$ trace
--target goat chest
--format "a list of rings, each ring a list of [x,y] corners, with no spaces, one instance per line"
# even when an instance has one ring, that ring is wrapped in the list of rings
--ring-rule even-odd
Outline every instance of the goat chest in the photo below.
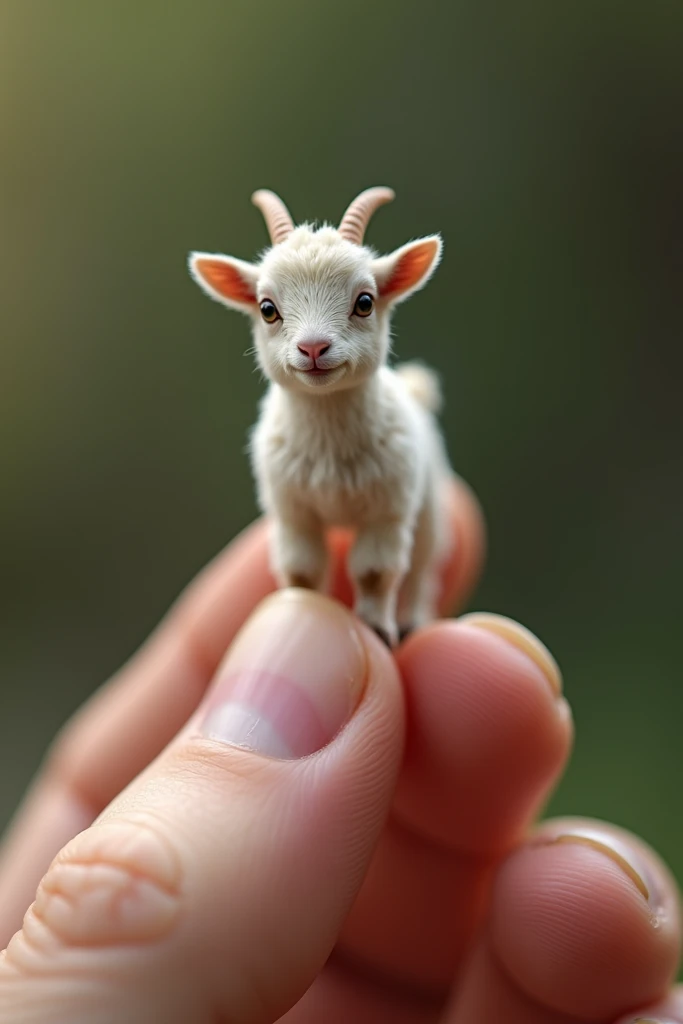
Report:
[[[353,422],[341,428],[339,424],[318,423],[314,429],[298,430],[274,416],[265,416],[252,435],[252,461],[262,505],[266,511],[284,511],[287,507],[308,509],[328,525],[350,526],[403,515],[416,502],[421,486],[419,471],[420,461],[412,437],[399,430],[383,430],[370,423]]]

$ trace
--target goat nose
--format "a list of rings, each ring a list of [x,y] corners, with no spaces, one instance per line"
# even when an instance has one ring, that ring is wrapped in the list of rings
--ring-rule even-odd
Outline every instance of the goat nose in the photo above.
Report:
[[[318,359],[328,351],[330,347],[330,342],[321,341],[319,342],[302,342],[297,345],[298,349],[302,354],[311,358],[315,361]]]

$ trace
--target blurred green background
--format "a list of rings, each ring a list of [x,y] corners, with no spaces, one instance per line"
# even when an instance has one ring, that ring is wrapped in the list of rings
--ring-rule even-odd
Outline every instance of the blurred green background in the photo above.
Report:
[[[473,606],[504,612],[523,621],[547,642],[562,665],[578,731],[575,757],[552,810],[604,816],[646,834],[683,877],[681,639],[682,507],[683,4],[670,2],[376,2],[126,2],[4,0],[0,6],[0,529],[0,825],[7,820],[59,724],[140,644],[188,579],[254,515],[253,490],[244,447],[262,385],[251,367],[247,321],[207,301],[186,274],[186,253],[195,248],[252,258],[267,241],[262,221],[248,201],[253,188],[269,186],[282,194],[296,218],[334,220],[362,187],[387,183],[399,198],[373,221],[367,240],[383,251],[438,229],[445,235],[445,261],[428,289],[400,310],[395,322],[400,357],[422,357],[443,371],[448,399],[445,421],[454,464],[480,494],[490,527],[490,560]]]

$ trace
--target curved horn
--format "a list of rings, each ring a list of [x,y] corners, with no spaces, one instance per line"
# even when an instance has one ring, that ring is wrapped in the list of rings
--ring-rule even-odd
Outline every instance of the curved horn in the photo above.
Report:
[[[343,217],[338,229],[342,237],[355,244],[362,245],[365,231],[372,215],[378,207],[395,199],[395,193],[388,187],[373,187],[364,191],[350,204]]]
[[[294,223],[283,201],[274,193],[268,190],[258,190],[252,194],[252,203],[262,212],[273,245],[280,243],[294,230]]]

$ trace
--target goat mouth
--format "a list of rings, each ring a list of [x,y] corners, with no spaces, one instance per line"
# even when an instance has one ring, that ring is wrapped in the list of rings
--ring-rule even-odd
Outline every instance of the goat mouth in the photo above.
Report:
[[[344,363],[331,367],[325,367],[315,366],[309,369],[303,370],[296,369],[296,373],[300,378],[308,380],[315,378],[321,380],[337,375],[339,371],[343,371]]]

